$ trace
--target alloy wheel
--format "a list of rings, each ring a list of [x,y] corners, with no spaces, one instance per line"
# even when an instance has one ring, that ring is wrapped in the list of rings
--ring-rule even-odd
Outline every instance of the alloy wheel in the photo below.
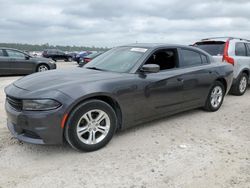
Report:
[[[247,78],[244,76],[243,76],[240,81],[239,88],[240,93],[244,93],[247,87]]]
[[[210,102],[213,108],[217,108],[221,103],[223,98],[223,91],[221,87],[220,86],[216,86],[216,88],[215,86],[211,93],[210,100]]]
[[[38,72],[43,72],[48,70],[48,67],[45,65],[40,65],[38,68]]]
[[[97,109],[95,110],[91,110],[85,113],[80,119],[77,124],[77,130],[76,128],[78,139],[79,137],[80,141],[86,144],[91,145],[96,144],[102,141],[107,135],[109,131],[110,127],[110,119],[106,112],[105,112],[101,110]]]

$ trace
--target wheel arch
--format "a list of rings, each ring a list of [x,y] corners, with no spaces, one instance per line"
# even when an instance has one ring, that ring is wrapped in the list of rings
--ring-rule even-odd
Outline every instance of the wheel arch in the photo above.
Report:
[[[243,73],[247,74],[248,78],[249,76],[250,70],[245,68],[245,69],[242,70],[240,75]]]
[[[222,83],[225,88],[224,87],[225,91],[226,92],[228,88],[226,79],[222,77],[218,78],[215,80],[218,81]]]
[[[114,110],[116,114],[118,122],[118,126],[117,128],[118,130],[122,128],[122,111],[120,106],[117,100],[112,97],[108,95],[102,94],[99,94],[95,95],[89,96],[85,98],[79,100],[71,106],[67,113],[67,117],[64,121],[65,126],[66,125],[68,120],[68,118],[70,115],[74,110],[78,106],[83,103],[90,100],[99,100],[105,102],[111,106]],[[63,126],[64,128],[66,127],[64,126]]]

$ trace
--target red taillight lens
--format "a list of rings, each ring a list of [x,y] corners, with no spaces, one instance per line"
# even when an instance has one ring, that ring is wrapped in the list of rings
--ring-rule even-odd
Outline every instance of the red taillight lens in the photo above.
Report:
[[[227,41],[224,48],[223,59],[222,60],[227,62],[233,65],[234,65],[234,59],[228,55],[229,45],[229,40],[227,40]]]
[[[85,58],[85,62],[87,63],[91,61],[91,59],[87,58]]]

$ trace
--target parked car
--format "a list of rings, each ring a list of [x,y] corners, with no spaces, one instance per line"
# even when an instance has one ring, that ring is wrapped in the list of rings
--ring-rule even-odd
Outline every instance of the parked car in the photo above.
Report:
[[[56,66],[55,62],[49,59],[44,58],[34,57],[28,54],[23,52],[16,49],[6,48],[0,48],[0,75],[14,75],[20,74],[18,75],[30,74],[36,72],[41,72],[53,69],[56,69]]]
[[[80,53],[76,55],[75,60],[76,62],[77,60],[78,65],[82,59],[87,56],[93,53],[89,51],[83,51],[81,52]]]
[[[226,62],[230,64],[234,65],[234,78],[231,90],[231,93],[238,96],[243,95],[246,91],[249,82],[250,66],[250,41],[245,39],[229,37],[219,37],[215,38],[212,38],[204,39],[200,41],[195,43],[195,46],[206,51],[211,54],[214,58],[221,62]]]
[[[78,53],[76,52],[71,52],[67,54],[71,56],[73,61],[76,61],[76,57]]]
[[[95,52],[97,53],[93,53],[84,57],[82,58],[84,59],[80,59],[79,66],[80,67],[81,67],[95,58],[99,56],[105,52]]]
[[[68,61],[71,62],[72,60],[72,56],[60,50],[56,49],[46,49],[48,50],[44,50],[42,54],[42,56],[46,58],[50,58],[55,61],[60,60]]]
[[[206,52],[197,48],[178,45],[146,44],[135,44],[115,48],[96,58],[82,68],[71,70],[61,70],[36,74],[22,78],[5,88],[7,102],[5,106],[8,118],[8,126],[13,135],[21,141],[38,144],[62,144],[65,138],[74,149],[85,151],[92,151],[102,148],[110,141],[115,132],[138,124],[174,114],[179,112],[201,107],[212,112],[217,111],[222,104],[225,95],[231,86],[233,78],[233,66],[227,63],[218,63]]]

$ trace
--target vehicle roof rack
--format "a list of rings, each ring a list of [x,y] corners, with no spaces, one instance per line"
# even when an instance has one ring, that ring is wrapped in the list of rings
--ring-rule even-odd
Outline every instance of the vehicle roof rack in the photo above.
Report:
[[[233,37],[212,37],[208,38],[202,39],[202,41],[206,40],[215,39],[225,38],[230,40],[235,39],[244,40],[250,42],[250,40],[248,39],[241,38]]]

